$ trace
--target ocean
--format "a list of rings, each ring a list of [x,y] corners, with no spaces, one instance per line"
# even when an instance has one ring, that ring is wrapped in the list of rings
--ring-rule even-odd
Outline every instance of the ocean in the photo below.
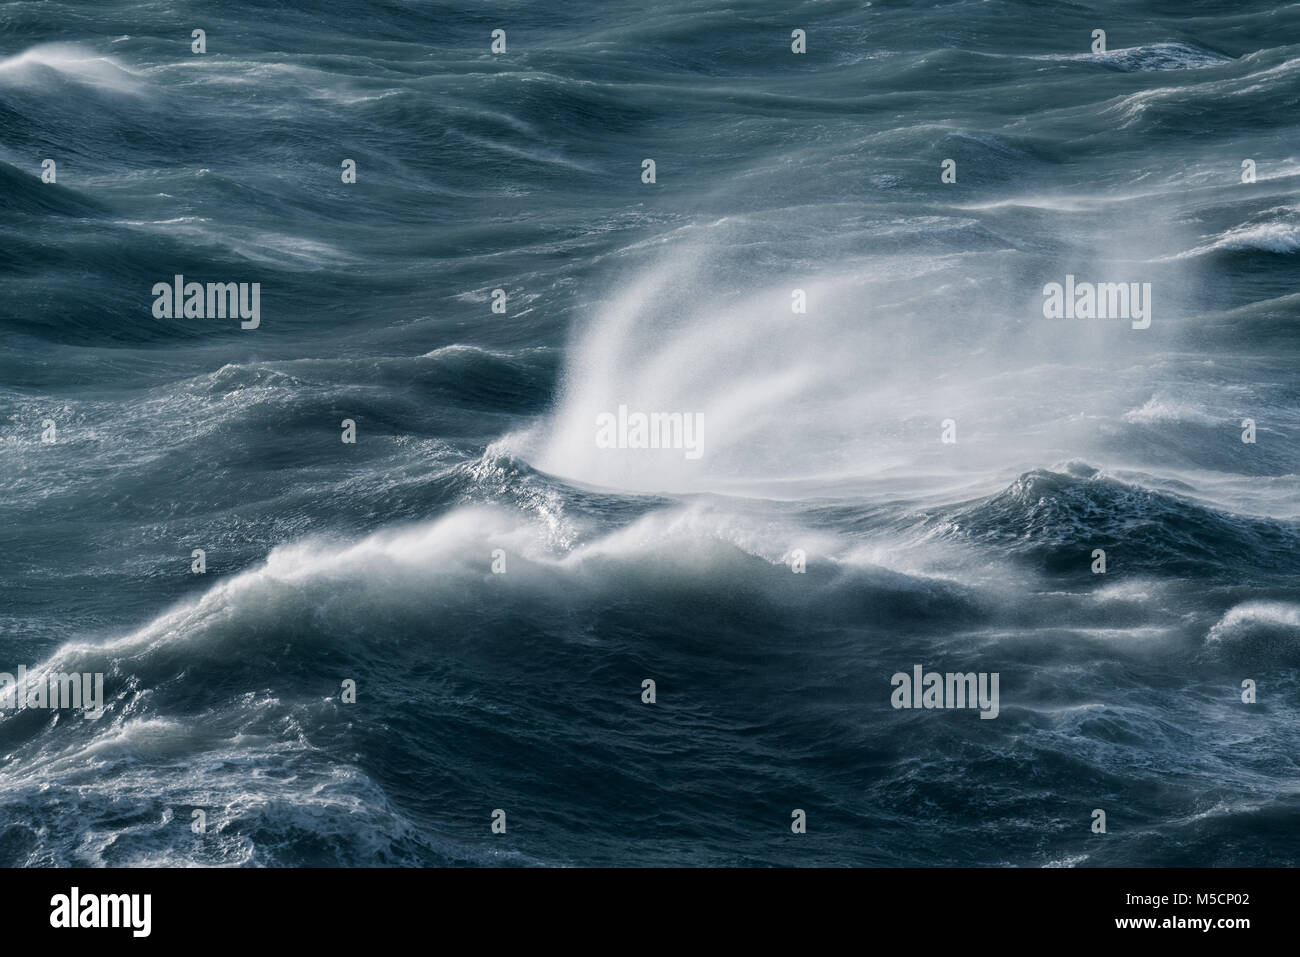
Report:
[[[1286,866],[1300,861],[1300,5],[1206,2],[697,2],[80,2],[8,0],[0,15],[0,673],[103,675],[102,710],[23,706],[13,693],[0,718],[0,866]],[[980,676],[997,705],[925,699],[930,673]],[[211,283],[239,290],[214,312]]]

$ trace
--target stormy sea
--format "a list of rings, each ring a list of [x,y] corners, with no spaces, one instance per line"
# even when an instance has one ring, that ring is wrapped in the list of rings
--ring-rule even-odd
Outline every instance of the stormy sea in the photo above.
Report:
[[[0,23],[0,866],[1280,866],[1300,859],[1300,3],[916,0],[453,2],[5,1]]]

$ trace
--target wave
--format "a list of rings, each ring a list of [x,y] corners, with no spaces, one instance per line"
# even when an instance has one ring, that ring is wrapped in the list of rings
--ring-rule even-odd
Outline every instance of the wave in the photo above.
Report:
[[[1163,42],[1107,51],[1102,53],[1050,54],[1031,55],[1024,58],[1032,60],[1040,60],[1096,63],[1120,72],[1155,72],[1203,69],[1217,66],[1234,61],[1231,57],[1181,42]]]
[[[1184,577],[1213,577],[1223,581],[1284,578],[1300,572],[1300,522],[1238,515],[1215,509],[1184,496],[1123,480],[1081,463],[1070,463],[1063,472],[1041,469],[1025,473],[1001,493],[959,509],[933,523],[941,536],[997,546],[1042,566],[1048,572],[1085,576],[1090,573],[1091,551],[1097,547],[1106,550],[1110,569]]]
[[[301,854],[301,835],[310,833],[315,863],[490,862],[488,854],[440,837],[441,829],[395,808],[388,795],[412,765],[429,775],[477,773],[463,758],[474,739],[487,755],[503,709],[535,710],[536,700],[504,692],[481,704],[440,681],[412,683],[412,674],[437,674],[489,642],[522,667],[559,674],[554,658],[595,646],[644,645],[647,621],[667,634],[697,633],[717,641],[738,640],[749,628],[795,635],[863,620],[880,629],[967,624],[982,618],[982,604],[955,583],[837,557],[834,537],[706,507],[659,509],[609,531],[579,519],[468,505],[433,521],[386,529],[352,542],[314,537],[276,547],[263,564],[232,576],[123,637],[67,641],[35,673],[104,672],[106,712],[96,721],[25,711],[0,717],[0,785],[10,839],[0,847],[4,863],[164,864],[278,864],[286,844]],[[353,744],[355,719],[339,698],[340,680],[353,676],[372,703],[366,723],[402,727],[411,711],[453,714],[468,725],[454,741],[418,733],[377,735],[378,759]],[[72,827],[73,792],[115,809],[114,840],[65,842],[65,836],[99,831],[99,816]],[[209,809],[216,839],[193,844],[179,838],[192,807]],[[793,575],[789,562],[796,545],[809,551],[808,572]],[[554,716],[538,715],[536,724],[549,736]],[[501,575],[492,571],[498,548],[506,564]],[[383,701],[385,687],[402,691]],[[414,706],[407,695],[429,695]]]
[[[103,91],[124,94],[141,94],[145,88],[144,81],[112,57],[99,54],[81,45],[66,43],[50,43],[35,46],[17,55],[0,59],[0,86],[30,86],[68,81]]]
[[[78,192],[58,183],[44,183],[38,174],[28,172],[0,161],[0,209],[7,212],[36,215],[56,215],[68,217],[88,217],[102,212],[104,208],[100,203]]]
[[[1191,424],[1209,427],[1217,427],[1231,420],[1226,417],[1217,417],[1211,414],[1199,403],[1190,399],[1179,398],[1163,392],[1154,395],[1142,406],[1123,413],[1123,421],[1143,425],[1178,423]]]
[[[1260,252],[1279,255],[1288,255],[1300,250],[1300,223],[1276,218],[1266,222],[1244,225],[1227,230],[1208,242],[1170,258],[1183,259],[1227,252]]]
[[[1227,611],[1205,636],[1205,643],[1209,648],[1237,660],[1242,659],[1259,664],[1276,664],[1300,665],[1300,605],[1293,602],[1270,600],[1252,600],[1236,605]]]

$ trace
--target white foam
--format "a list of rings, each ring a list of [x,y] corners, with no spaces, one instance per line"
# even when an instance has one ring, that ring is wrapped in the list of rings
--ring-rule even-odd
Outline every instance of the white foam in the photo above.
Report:
[[[139,77],[126,69],[114,58],[101,55],[77,44],[54,43],[35,46],[18,55],[0,60],[0,83],[27,85],[44,82],[46,71],[54,71],[70,80],[100,89],[124,93],[140,93],[144,85]]]
[[[1206,640],[1211,643],[1219,643],[1230,640],[1257,628],[1289,630],[1296,632],[1296,637],[1300,640],[1300,605],[1275,601],[1249,601],[1233,607],[1209,631]]]
[[[1281,220],[1245,225],[1228,230],[1209,242],[1169,258],[1174,259],[1185,259],[1219,251],[1231,251],[1254,250],[1282,254],[1292,253],[1300,248],[1300,224]]]
[[[1136,424],[1148,425],[1167,423],[1184,423],[1211,426],[1222,424],[1223,420],[1210,414],[1200,405],[1191,401],[1177,398],[1163,392],[1155,393],[1142,407],[1126,411],[1123,416],[1124,421]]]

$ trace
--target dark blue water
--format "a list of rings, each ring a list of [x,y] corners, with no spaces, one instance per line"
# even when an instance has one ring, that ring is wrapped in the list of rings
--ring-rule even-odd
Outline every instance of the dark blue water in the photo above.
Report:
[[[1193,2],[706,3],[117,3],[0,3],[0,668],[105,673],[106,714],[11,710],[0,717],[0,864],[1284,865],[1300,859],[1300,299],[1300,6]],[[1000,714],[891,708],[891,676],[917,666],[1000,675]],[[597,448],[593,416],[619,407],[704,415],[703,452]],[[1085,281],[1152,283],[1151,322],[1043,318],[1044,284]],[[179,274],[198,282],[260,283],[260,321],[154,317],[152,287]]]

